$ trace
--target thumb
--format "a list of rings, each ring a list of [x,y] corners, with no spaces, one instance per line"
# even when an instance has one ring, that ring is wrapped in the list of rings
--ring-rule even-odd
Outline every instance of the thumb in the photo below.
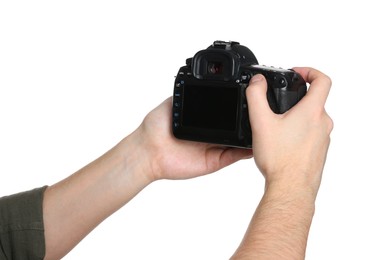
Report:
[[[264,76],[260,74],[256,74],[250,81],[249,85],[246,90],[246,96],[248,104],[250,123],[253,125],[264,123],[263,121],[267,118],[273,116],[274,114],[270,107],[268,102],[266,92],[267,94],[267,82]]]

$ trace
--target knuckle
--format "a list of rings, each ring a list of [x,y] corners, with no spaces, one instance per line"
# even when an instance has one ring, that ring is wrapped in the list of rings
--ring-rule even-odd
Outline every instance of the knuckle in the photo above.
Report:
[[[324,125],[326,129],[328,134],[330,134],[332,131],[334,127],[334,122],[331,117],[327,114],[325,110],[324,109],[322,116],[322,120],[323,118],[322,122]]]
[[[324,74],[324,78],[325,84],[329,87],[333,86],[332,85],[332,80],[329,76],[325,75]]]
[[[328,132],[331,133],[334,127],[334,122],[331,117],[330,118],[327,114],[327,120]]]

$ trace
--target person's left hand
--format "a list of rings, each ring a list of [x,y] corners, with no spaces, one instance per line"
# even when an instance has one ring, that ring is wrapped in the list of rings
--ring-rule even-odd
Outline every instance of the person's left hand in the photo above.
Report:
[[[134,134],[139,139],[148,163],[151,165],[145,169],[149,169],[148,176],[152,181],[162,179],[186,179],[200,176],[214,172],[239,160],[252,157],[252,151],[248,149],[231,148],[210,144],[187,141],[177,139],[173,136],[171,128],[171,116],[172,98],[168,98],[161,104],[149,113]]]

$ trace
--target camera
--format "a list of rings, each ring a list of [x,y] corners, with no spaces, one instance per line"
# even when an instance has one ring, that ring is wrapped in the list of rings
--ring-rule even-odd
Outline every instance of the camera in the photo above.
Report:
[[[250,49],[236,42],[215,41],[211,46],[196,53],[193,58],[186,59],[186,65],[180,68],[175,80],[174,87],[172,109],[172,130],[175,137],[180,139],[218,144],[235,147],[248,148],[252,147],[252,136],[245,91],[251,78],[256,74],[261,74],[265,76],[268,85],[267,92],[267,99],[270,107],[274,113],[281,114],[287,111],[293,106],[306,94],[307,88],[305,81],[299,74],[292,70],[258,65],[258,61]]]

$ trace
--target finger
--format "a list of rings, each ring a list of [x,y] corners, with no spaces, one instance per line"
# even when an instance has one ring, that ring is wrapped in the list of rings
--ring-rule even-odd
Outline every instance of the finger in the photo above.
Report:
[[[248,104],[250,121],[251,125],[259,124],[263,123],[263,120],[265,120],[269,117],[274,115],[274,114],[269,105],[266,94],[267,90],[267,84],[266,80],[264,76],[260,74],[256,74],[251,80],[249,85],[246,90],[246,96]]]
[[[213,172],[236,162],[243,159],[248,159],[253,157],[252,150],[253,149],[231,148],[219,148],[215,147],[210,150],[210,154],[209,154],[214,162],[215,163],[209,164],[209,171]]]
[[[321,72],[315,69],[311,68],[292,68],[297,72],[304,78],[307,83],[310,83],[310,86],[306,95],[303,99],[306,99],[305,103],[316,104],[324,106],[331,88],[332,82],[328,76]]]
[[[237,161],[244,159],[249,159],[253,157],[252,150],[252,149],[232,148],[227,148],[223,153],[221,157],[223,164],[228,165],[229,165]]]

